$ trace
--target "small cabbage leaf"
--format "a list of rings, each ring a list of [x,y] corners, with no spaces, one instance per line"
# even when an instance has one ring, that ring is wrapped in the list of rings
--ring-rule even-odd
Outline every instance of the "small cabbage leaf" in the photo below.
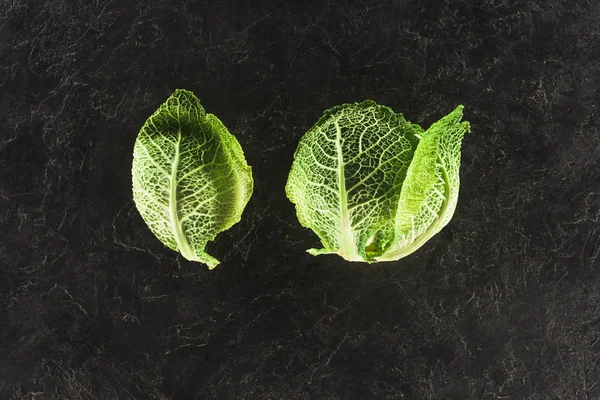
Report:
[[[469,122],[461,122],[463,106],[459,106],[451,113],[434,124],[426,131],[416,124],[409,123],[403,116],[370,100],[359,103],[343,104],[326,111],[316,124],[302,137],[296,151],[286,187],[286,194],[295,205],[298,218],[302,225],[313,230],[321,240],[323,248],[307,250],[312,255],[337,254],[349,261],[377,262],[397,260],[414,252],[449,222],[456,207],[459,184],[460,148],[464,133],[470,130]]]
[[[216,116],[206,113],[199,100],[191,91],[177,89],[147,120],[141,129],[135,142],[132,169],[133,198],[137,208],[149,228],[162,243],[171,249],[180,252],[186,259],[207,264],[210,270],[220,262],[205,252],[205,245],[223,231],[240,221],[241,215],[254,190],[251,169],[247,164],[240,144]]]

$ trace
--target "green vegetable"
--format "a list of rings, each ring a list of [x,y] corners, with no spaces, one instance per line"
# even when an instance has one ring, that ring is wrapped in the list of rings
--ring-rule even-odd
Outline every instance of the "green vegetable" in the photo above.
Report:
[[[176,90],[146,122],[139,132],[134,148],[132,172],[133,196],[137,209],[152,232],[166,246],[181,253],[187,260],[206,263],[211,270],[220,262],[204,251],[206,243],[213,240],[219,232],[226,230],[239,221],[242,213],[254,190],[251,169],[247,164],[240,144],[216,116],[206,113],[200,102],[192,92],[185,90]]]
[[[295,204],[298,218],[302,225],[313,230],[321,240],[323,248],[307,250],[312,255],[335,253],[350,261],[376,262],[397,260],[414,252],[448,223],[453,215],[457,202],[459,185],[460,147],[465,132],[471,130],[468,122],[461,122],[463,106],[459,106],[451,113],[434,124],[426,131],[404,119],[403,115],[395,113],[389,108],[368,100],[361,103],[345,104],[329,109],[302,138],[296,151],[286,187],[287,196]]]

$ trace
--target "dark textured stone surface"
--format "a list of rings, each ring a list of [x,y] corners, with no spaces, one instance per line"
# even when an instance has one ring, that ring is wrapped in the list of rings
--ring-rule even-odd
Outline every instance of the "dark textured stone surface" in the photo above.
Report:
[[[600,168],[599,161],[600,9],[596,1],[382,1],[245,2],[3,0],[0,5],[0,399],[600,399],[600,263]],[[332,256],[311,257],[303,251],[319,243],[312,232],[301,227],[283,190],[297,141],[327,107],[367,98],[389,106],[426,127],[461,103],[473,130],[464,140],[461,195],[453,221],[421,250],[400,262],[363,265]],[[143,122],[177,87],[192,90],[239,138],[254,173],[256,189],[242,221],[208,247],[223,263],[214,270],[189,262],[162,246],[148,230],[132,203],[130,170],[134,140]]]

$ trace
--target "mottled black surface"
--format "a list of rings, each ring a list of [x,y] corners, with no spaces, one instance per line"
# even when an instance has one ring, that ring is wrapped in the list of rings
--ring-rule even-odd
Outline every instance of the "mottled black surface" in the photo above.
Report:
[[[246,1],[1,0],[0,5],[0,399],[600,399],[600,122],[600,7],[596,1],[314,1],[310,2]],[[397,262],[370,265],[346,262],[337,256],[312,257],[303,250],[320,244],[313,232],[301,227],[283,189],[298,139],[329,106],[369,98],[388,106],[426,127],[462,103],[473,130],[463,141],[460,199],[453,221],[417,253]],[[177,88],[189,89],[237,135],[255,175],[255,191],[241,222],[209,244],[208,251],[223,262],[214,270],[187,261],[162,245],[145,226],[132,201],[130,172],[134,140],[144,121]]]

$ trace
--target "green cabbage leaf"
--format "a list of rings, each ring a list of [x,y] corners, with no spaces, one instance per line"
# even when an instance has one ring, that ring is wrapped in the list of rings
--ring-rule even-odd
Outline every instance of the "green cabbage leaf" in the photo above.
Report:
[[[300,140],[286,185],[286,194],[295,205],[298,218],[302,225],[313,230],[320,238],[323,248],[307,250],[312,255],[337,254],[347,260],[364,262],[395,261],[414,252],[449,223],[456,207],[459,188],[460,147],[464,134],[471,129],[467,121],[461,122],[463,106],[459,106],[452,112],[425,130],[384,106],[367,99],[362,103],[344,104],[326,111],[319,120]]]
[[[206,243],[215,239],[216,235],[240,221],[242,213],[251,196],[253,189],[251,167],[247,165],[241,146],[236,139],[216,116],[206,113],[199,100],[192,92],[180,89],[175,91],[159,109],[149,117],[139,132],[134,147],[132,171],[133,197],[136,206],[143,219],[155,236],[166,246],[181,253],[186,259],[207,264],[211,270],[220,262],[205,252]]]

